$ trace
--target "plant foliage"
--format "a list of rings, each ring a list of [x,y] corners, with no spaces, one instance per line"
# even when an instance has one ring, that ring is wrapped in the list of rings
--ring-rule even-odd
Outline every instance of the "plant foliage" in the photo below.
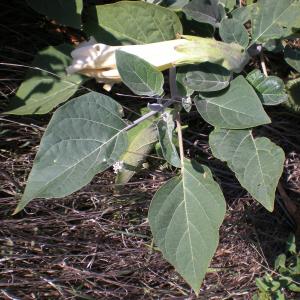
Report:
[[[276,72],[262,73],[257,67],[268,51],[284,54],[285,60],[293,69],[294,76],[299,77],[300,51],[290,45],[286,46],[282,39],[297,37],[300,29],[300,0],[269,0],[247,1],[247,6],[242,6],[234,0],[198,0],[180,1],[121,1],[116,3],[86,7],[86,21],[82,27],[85,34],[95,36],[101,44],[84,43],[76,50],[83,58],[73,62],[79,72],[105,83],[123,82],[135,95],[151,97],[158,103],[149,103],[150,110],[132,123],[123,118],[121,105],[110,97],[98,92],[89,92],[73,99],[56,110],[44,134],[23,195],[15,212],[19,212],[34,198],[64,197],[78,190],[89,183],[95,175],[116,164],[116,171],[124,162],[124,167],[117,176],[117,183],[126,183],[139,169],[155,143],[159,144],[163,157],[177,175],[161,186],[153,198],[149,212],[149,221],[155,242],[164,256],[182,276],[197,294],[218,244],[219,230],[225,214],[225,201],[221,190],[208,167],[187,157],[184,153],[180,115],[198,111],[200,117],[214,127],[208,139],[213,155],[227,164],[243,187],[269,211],[273,211],[276,188],[282,172],[284,160],[284,151],[268,138],[254,135],[254,127],[272,123],[264,107],[277,105],[286,101],[297,78],[288,87]],[[50,47],[37,54],[30,71],[11,102],[10,114],[44,114],[71,98],[78,88],[84,81],[82,75],[67,76],[64,70],[71,62],[70,56],[71,46],[62,45],[57,47]],[[27,1],[33,8],[64,25],[80,29],[82,1]],[[108,46],[103,43],[118,45],[159,43],[149,56],[163,59],[160,66],[154,66],[147,59],[147,53],[135,54]],[[295,270],[278,261],[278,269],[283,275],[289,287],[293,287],[291,279]],[[170,60],[164,63],[165,56],[159,42],[175,40],[176,46],[170,46]],[[201,36],[182,36],[182,32],[199,32],[208,27],[215,36],[209,38]],[[176,65],[181,66],[176,71],[173,67],[169,72],[169,90],[165,82],[166,76],[160,71]],[[260,281],[260,285],[269,284],[267,278]],[[84,70],[79,68],[84,61],[87,66]]]

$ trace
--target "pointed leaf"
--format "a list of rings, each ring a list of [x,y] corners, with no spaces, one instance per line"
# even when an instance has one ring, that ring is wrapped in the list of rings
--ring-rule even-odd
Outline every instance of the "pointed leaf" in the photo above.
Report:
[[[168,113],[166,113],[167,115],[166,120],[160,120],[157,124],[159,142],[160,142],[162,152],[163,156],[167,161],[170,164],[178,168],[182,167],[181,166],[181,162],[176,147],[173,142],[173,134],[175,126],[172,115]]]
[[[164,81],[163,74],[158,70],[146,61],[132,54],[122,51],[118,50],[116,53],[116,61],[118,70],[120,74],[122,81],[136,94],[140,95],[155,96],[163,94],[163,85]]]
[[[221,90],[225,88],[229,85],[230,78],[232,73],[220,65],[209,63],[203,63],[196,66],[190,66],[185,76],[184,82],[186,83],[187,87],[195,91],[206,92],[217,91]]]
[[[81,25],[81,12],[83,8],[83,4],[82,0],[63,0],[65,1],[57,0],[26,0],[29,5],[35,10],[39,13],[45,15],[49,18],[55,20],[61,24],[75,28],[80,29]]]
[[[182,26],[175,12],[161,6],[143,2],[135,1],[123,1],[116,3],[96,6],[93,10],[89,12],[89,17],[84,31],[89,35],[95,36],[100,41],[102,41],[103,31],[118,40],[123,44],[144,44],[158,42],[166,40],[171,40],[176,38],[176,34],[182,34]]]
[[[77,75],[67,76],[65,69],[71,62],[70,52],[74,49],[71,46],[65,44],[55,47],[50,46],[37,54],[31,66],[38,69],[30,69],[27,73],[24,81],[19,88],[15,97],[10,100],[8,114],[24,115],[31,114],[43,114],[47,113],[61,103],[65,102],[67,100],[76,92],[83,80],[83,76]]]
[[[157,141],[157,131],[152,121],[146,120],[128,131],[128,149],[120,159],[124,162],[124,166],[122,170],[117,174],[115,182],[118,184],[123,184],[128,182],[140,167],[145,160],[147,156],[151,151],[155,142]]]
[[[216,128],[209,136],[209,142],[213,155],[222,161],[226,161],[229,167],[235,174],[241,185],[259,202],[268,210],[272,211],[274,207],[275,193],[277,185],[282,173],[285,156],[283,150],[266,138],[254,138],[250,130],[229,130]]]
[[[299,19],[300,1],[298,0],[285,0],[281,1],[267,0],[260,0],[255,7],[252,12],[252,44],[260,42],[260,44],[270,39],[278,39],[286,37],[293,33],[294,29],[300,28],[300,17]]]
[[[219,32],[221,37],[224,42],[231,43],[235,43],[239,44],[243,47],[246,48],[249,42],[249,38],[248,33],[246,29],[243,24],[239,21],[234,19],[223,19],[221,23],[220,24]]]
[[[26,188],[22,198],[16,209],[15,213],[23,209],[33,198],[41,198],[64,197],[78,190],[90,182],[96,174],[106,169],[116,162],[127,148],[127,134],[123,130],[127,125],[121,117],[122,107],[110,97],[97,93],[92,92],[74,99],[57,110],[54,114],[49,124],[41,141],[40,147],[35,159],[33,167],[29,176]]]
[[[222,16],[221,10],[223,7],[220,3],[219,5],[219,0],[205,0],[207,1],[199,0],[192,0],[190,3],[183,7],[183,10],[186,15],[201,23],[206,23],[210,24],[214,26],[221,20]]]
[[[220,188],[213,178],[209,169],[195,162],[185,159],[182,168],[181,176],[175,177],[162,186],[155,195],[151,204],[148,217],[155,242],[161,250],[164,256],[175,268],[193,289],[197,293],[198,293],[207,269],[217,247],[219,236],[218,231],[224,217],[226,207],[224,198]]]
[[[286,47],[284,50],[284,57],[286,62],[293,68],[298,72],[300,73],[300,50],[298,49],[294,49],[290,47]]]
[[[241,129],[253,127],[264,124],[270,123],[271,121],[264,110],[260,100],[253,89],[243,76],[239,76],[231,82],[229,89],[221,92],[209,94],[202,94],[202,99],[198,97],[194,100],[198,111],[206,121],[214,126],[223,128],[234,129]]]
[[[254,87],[258,94],[261,100],[264,105],[277,105],[286,101],[288,97],[284,90],[285,86],[283,80],[278,77],[274,76],[270,76],[266,77],[260,70],[256,69],[247,75],[247,79],[250,84]]]

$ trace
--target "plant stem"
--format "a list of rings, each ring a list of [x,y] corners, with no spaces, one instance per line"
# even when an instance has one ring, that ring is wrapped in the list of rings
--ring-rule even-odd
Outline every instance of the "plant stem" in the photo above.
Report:
[[[183,140],[182,133],[181,120],[180,116],[180,112],[179,110],[176,112],[175,119],[177,129],[178,139],[180,156],[181,164],[183,167],[184,153]],[[179,97],[177,92],[176,79],[176,69],[177,68],[173,67],[169,69],[169,83],[170,87],[171,99],[175,102]]]
[[[156,114],[163,111],[164,109],[168,107],[174,103],[173,99],[169,100],[161,106],[161,107],[154,111],[151,111],[142,116],[134,121],[133,122],[133,123],[128,125],[128,126],[123,129],[123,131],[127,131],[136,126],[140,123],[151,117]]]

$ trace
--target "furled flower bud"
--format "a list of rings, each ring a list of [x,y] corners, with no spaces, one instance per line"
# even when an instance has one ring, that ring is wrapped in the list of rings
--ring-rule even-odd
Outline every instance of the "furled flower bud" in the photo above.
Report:
[[[121,50],[139,57],[143,59],[161,71],[165,70],[173,66],[188,64],[196,64],[209,61],[213,63],[217,63],[232,71],[239,72],[248,60],[248,56],[243,48],[236,44],[228,44],[217,41],[213,39],[189,36],[183,36],[179,39],[140,45],[112,46],[99,43],[92,37],[89,41],[81,43],[71,54],[73,60],[71,66],[67,67],[67,74],[80,73],[90,77],[94,77],[97,81],[111,85],[121,80],[116,64],[115,54],[116,50]]]

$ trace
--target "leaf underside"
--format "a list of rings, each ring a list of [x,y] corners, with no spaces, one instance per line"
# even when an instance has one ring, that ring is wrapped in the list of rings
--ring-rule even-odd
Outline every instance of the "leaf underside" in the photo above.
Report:
[[[127,183],[138,170],[147,157],[147,156],[151,151],[155,142],[157,141],[157,130],[150,120],[146,120],[141,123],[128,131],[128,149],[121,158],[124,163],[124,168],[117,174],[115,182],[118,184],[123,184]]]

